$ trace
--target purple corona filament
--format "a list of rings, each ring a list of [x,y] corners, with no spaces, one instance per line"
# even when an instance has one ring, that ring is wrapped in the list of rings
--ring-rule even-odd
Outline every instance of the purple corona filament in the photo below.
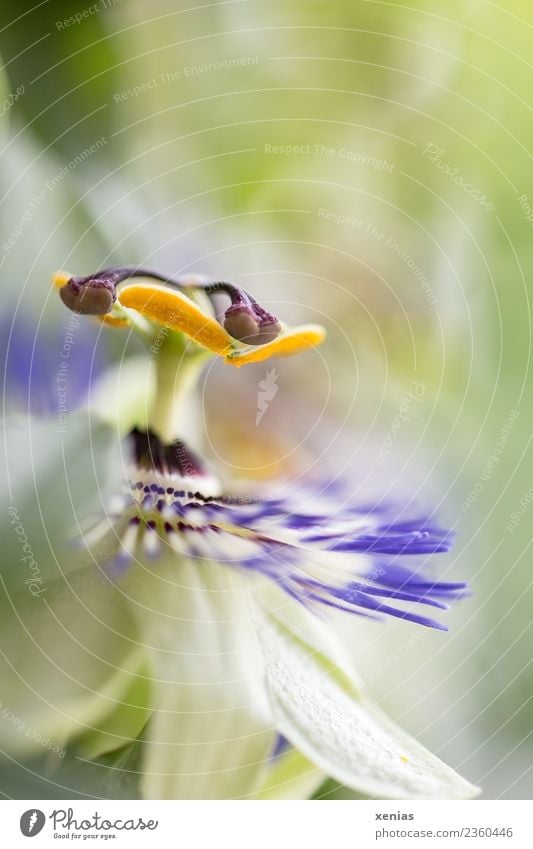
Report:
[[[144,550],[153,560],[173,549],[184,557],[198,560],[198,569],[204,560],[255,573],[275,582],[286,594],[312,610],[331,608],[372,618],[384,614],[445,631],[445,626],[421,612],[421,608],[446,609],[450,602],[465,595],[466,583],[441,581],[426,575],[427,556],[449,551],[453,535],[424,517],[405,519],[399,506],[354,504],[343,487],[326,487],[323,481],[293,484],[276,493],[245,498],[221,493],[201,461],[180,439],[166,445],[155,433],[136,429],[129,435],[133,463],[127,488],[110,514],[124,543],[108,570],[117,576],[134,562],[136,551]]]

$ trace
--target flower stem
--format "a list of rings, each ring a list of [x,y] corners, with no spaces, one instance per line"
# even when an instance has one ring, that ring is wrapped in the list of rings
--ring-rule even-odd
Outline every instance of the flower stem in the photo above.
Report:
[[[175,334],[170,334],[159,347],[153,346],[156,388],[154,402],[148,421],[149,426],[160,438],[163,442],[171,442],[182,434],[187,422],[187,408],[191,403],[191,394],[197,382],[201,368],[210,354],[203,349],[194,348],[193,351],[182,339],[176,338]]]

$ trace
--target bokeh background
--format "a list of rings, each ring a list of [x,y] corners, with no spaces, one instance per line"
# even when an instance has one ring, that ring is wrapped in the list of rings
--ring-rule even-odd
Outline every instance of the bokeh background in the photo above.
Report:
[[[50,402],[58,354],[34,358],[30,390],[20,383],[20,368],[31,343],[64,338],[66,317],[49,286],[50,272],[61,266],[81,275],[109,265],[142,263],[174,272],[197,271],[238,281],[288,320],[324,321],[330,337],[321,352],[277,365],[280,389],[259,430],[254,430],[255,402],[261,366],[239,377],[218,366],[208,370],[202,387],[212,449],[228,469],[235,464],[250,475],[283,465],[287,445],[296,445],[329,466],[345,467],[358,492],[401,490],[422,503],[433,503],[457,534],[457,547],[441,568],[470,582],[473,594],[450,612],[450,634],[421,632],[400,621],[373,625],[339,621],[372,696],[402,725],[482,789],[486,798],[530,798],[533,789],[532,556],[533,495],[530,277],[533,260],[532,52],[533,10],[528,2],[351,0],[186,2],[125,0],[22,2],[0,9],[1,94],[0,269],[6,405],[9,410],[30,407],[40,416]],[[46,773],[5,762],[0,790],[6,795],[46,796]],[[131,354],[114,332],[89,329],[97,364]],[[62,784],[76,794],[104,792],[86,766],[65,766]],[[331,782],[319,794],[325,799],[351,795]],[[220,412],[229,391],[236,394],[230,417]]]

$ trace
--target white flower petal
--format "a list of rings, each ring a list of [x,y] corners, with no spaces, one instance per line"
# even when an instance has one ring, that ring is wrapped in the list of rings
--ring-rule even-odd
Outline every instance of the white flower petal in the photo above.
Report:
[[[136,741],[146,724],[150,716],[152,699],[148,665],[144,653],[141,648],[136,654],[138,661],[137,665],[132,664],[130,668],[131,674],[124,683],[124,688],[120,697],[120,701],[104,719],[98,722],[97,730],[90,731],[75,742],[75,753],[84,758],[94,760],[109,752],[113,752]]]
[[[264,686],[262,660],[253,619],[256,613],[245,577],[217,564],[172,560],[157,563],[150,574],[135,570],[122,586],[130,596],[142,641],[149,648],[156,701],[148,728],[142,792],[146,798],[194,799],[226,799],[255,795],[266,770],[276,737]]]
[[[330,673],[330,661],[301,639],[290,635],[271,619],[260,632],[267,668],[267,679],[279,731],[298,749],[336,780],[367,795],[399,799],[452,799],[472,798],[479,791],[395,725],[363,698],[357,696],[353,688],[346,688],[337,675]]]
[[[290,597],[275,584],[271,584],[261,587],[260,602],[265,615],[275,621],[282,630],[287,633],[289,639],[296,639],[304,643],[308,650],[314,650],[328,674],[335,678],[343,688],[355,695],[360,695],[363,687],[343,644],[337,637],[330,623]]]
[[[0,748],[16,757],[37,757],[43,753],[43,740],[48,740],[51,746],[65,746],[72,739],[99,730],[100,723],[121,707],[124,695],[131,686],[143,661],[144,650],[136,643],[134,623],[118,592],[93,567],[70,574],[68,583],[56,583],[39,599],[28,592],[14,596],[1,595],[2,613],[0,620],[0,677],[2,684],[0,699]],[[114,748],[118,748],[127,741],[117,736]]]
[[[62,425],[55,420],[42,421],[20,417],[7,423],[4,429],[0,459],[0,509],[7,518],[2,535],[3,579],[9,592],[16,593],[27,589],[26,579],[36,575],[46,584],[84,566],[84,559],[71,550],[68,557],[61,556],[68,536],[74,534],[90,510],[102,511],[102,490],[111,478],[120,479],[121,448],[114,430],[83,413],[75,413]]]

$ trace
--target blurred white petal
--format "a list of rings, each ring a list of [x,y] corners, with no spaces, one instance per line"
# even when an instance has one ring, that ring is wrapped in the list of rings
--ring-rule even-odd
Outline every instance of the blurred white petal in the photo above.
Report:
[[[0,675],[2,682],[0,721],[0,746],[10,755],[36,757],[43,753],[43,740],[49,740],[50,746],[64,746],[76,737],[98,730],[99,724],[120,707],[143,662],[143,649],[137,644],[134,624],[119,594],[97,571],[86,569],[71,574],[63,585],[58,582],[41,597],[34,597],[28,592],[8,597],[2,592],[2,616],[0,622]],[[127,741],[117,737],[116,748]]]
[[[7,519],[2,536],[2,578],[8,591],[15,593],[26,590],[32,577],[42,578],[42,587],[83,565],[83,559],[73,550],[64,556],[65,540],[73,535],[90,510],[102,511],[104,500],[103,489],[110,478],[117,479],[120,475],[121,450],[115,430],[84,413],[75,413],[62,425],[56,420],[29,419],[21,416],[8,421],[4,428],[0,460],[3,485],[0,492],[0,508]]]
[[[279,731],[297,748],[332,777],[345,785],[365,794],[382,798],[458,799],[474,797],[478,791],[471,785],[395,725],[364,699],[356,696],[353,688],[344,686],[338,675],[331,673],[330,661],[300,638],[288,639],[286,632],[270,619],[262,631],[262,641],[267,667],[267,679]]]
[[[285,800],[310,799],[326,778],[326,774],[305,757],[302,753],[295,749],[291,749],[275,760],[257,795],[261,800]]]
[[[140,575],[138,570],[125,585],[139,629],[140,637],[149,652],[156,699],[147,732],[148,741],[143,769],[142,790],[145,798],[200,799],[227,799],[254,795],[267,768],[276,737],[264,686],[264,670],[254,622],[255,609],[246,578],[215,563],[175,561],[159,562],[152,574]]]

